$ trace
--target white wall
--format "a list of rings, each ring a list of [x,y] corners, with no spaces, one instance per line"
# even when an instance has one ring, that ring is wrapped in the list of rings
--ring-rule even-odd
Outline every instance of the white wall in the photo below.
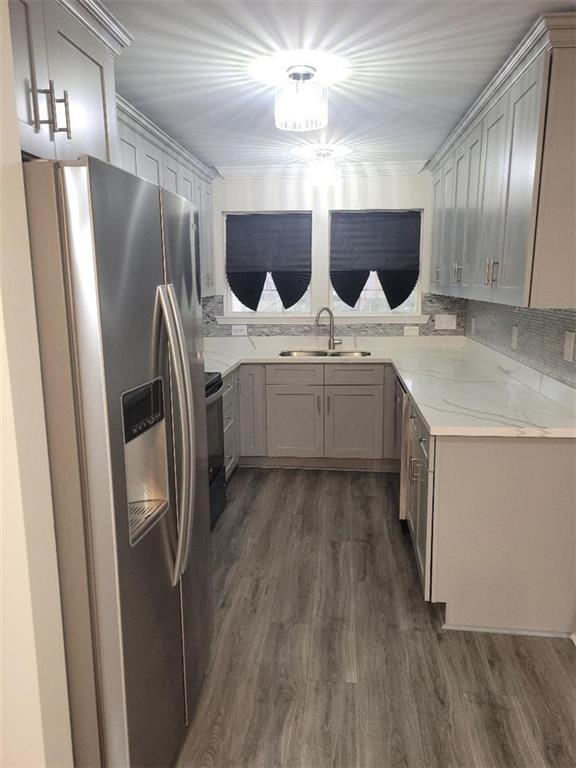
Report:
[[[321,306],[329,303],[328,282],[316,279],[320,270],[327,276],[329,261],[329,211],[333,209],[379,209],[410,208],[423,210],[422,239],[422,269],[421,286],[427,286],[429,279],[431,238],[432,183],[431,175],[427,172],[416,175],[360,176],[342,178],[334,188],[324,189],[313,189],[305,178],[280,178],[276,177],[217,179],[213,182],[213,213],[214,219],[213,248],[217,293],[224,293],[226,286],[224,244],[224,213],[233,212],[299,210],[311,210],[313,214],[312,269],[312,306]]]
[[[1,601],[0,654],[1,660],[0,763],[6,766],[72,766],[72,755],[55,542],[37,334],[18,131],[17,127],[7,1],[0,0],[0,113],[2,117],[0,144],[0,431]]]

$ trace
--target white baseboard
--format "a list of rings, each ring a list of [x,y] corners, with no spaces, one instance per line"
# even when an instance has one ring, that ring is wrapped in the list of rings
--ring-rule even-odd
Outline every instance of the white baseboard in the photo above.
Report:
[[[576,635],[568,632],[555,632],[540,630],[517,629],[511,628],[498,628],[470,626],[444,623],[442,629],[474,632],[529,636],[533,636],[553,638],[570,638],[576,645]]]

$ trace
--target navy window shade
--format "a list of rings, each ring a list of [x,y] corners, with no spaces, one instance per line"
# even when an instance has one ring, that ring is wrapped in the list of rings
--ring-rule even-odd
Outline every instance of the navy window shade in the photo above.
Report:
[[[420,211],[409,210],[405,211],[334,211],[331,215],[330,274],[333,287],[339,298],[352,308],[356,305],[371,271],[376,271],[384,293],[391,309],[399,306],[411,295],[419,276],[420,230],[421,218]]]
[[[257,311],[267,273],[271,275],[283,305],[287,309],[297,303],[307,290],[311,277],[311,231],[312,225],[311,212],[293,213],[230,214],[226,218],[226,273],[231,290],[246,307]]]

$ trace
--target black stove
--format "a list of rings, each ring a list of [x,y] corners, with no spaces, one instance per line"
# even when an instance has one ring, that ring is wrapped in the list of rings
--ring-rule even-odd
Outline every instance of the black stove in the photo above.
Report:
[[[223,383],[221,374],[216,372],[205,372],[205,385],[208,447],[208,462],[210,489],[210,509],[211,527],[213,528],[226,503],[226,495],[225,472],[223,407],[222,399]]]
[[[219,387],[222,380],[222,375],[217,372],[207,372],[207,370],[204,374],[205,382],[205,392],[207,397],[217,391]]]

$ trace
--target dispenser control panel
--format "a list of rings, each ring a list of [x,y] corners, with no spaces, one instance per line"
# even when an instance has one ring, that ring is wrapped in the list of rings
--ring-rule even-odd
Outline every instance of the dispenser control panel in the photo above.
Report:
[[[124,430],[124,442],[128,443],[145,432],[156,424],[164,419],[163,385],[162,379],[158,378],[137,388],[124,393],[122,397],[123,422]]]

